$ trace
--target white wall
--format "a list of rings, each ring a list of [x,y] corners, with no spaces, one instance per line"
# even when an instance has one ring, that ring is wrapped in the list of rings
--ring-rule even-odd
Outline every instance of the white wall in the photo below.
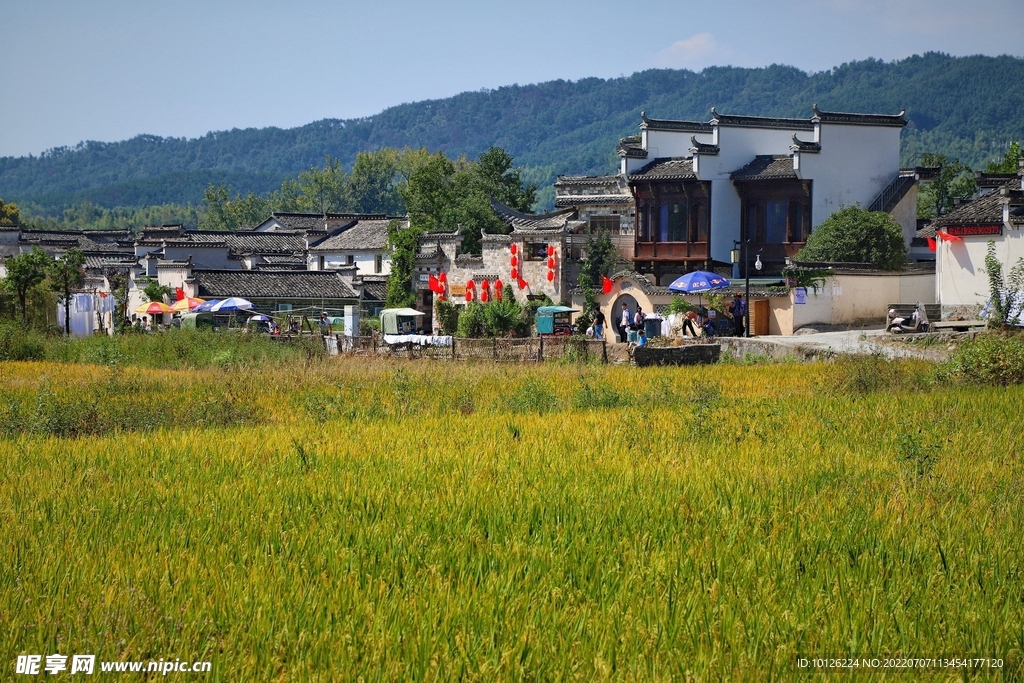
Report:
[[[988,240],[993,239],[997,257],[1003,265],[1004,278],[1008,271],[1020,258],[1024,258],[1024,235],[1020,229],[1007,230],[1004,226],[1003,236],[968,236],[959,241],[938,241],[936,260],[939,303],[944,306],[971,305],[982,305],[987,301],[989,289],[987,275],[983,272]]]
[[[812,226],[816,226],[844,206],[851,206],[858,203],[866,209],[879,193],[895,179],[899,170],[899,144],[901,128],[892,126],[871,126],[822,123],[820,127],[821,153],[800,155],[800,176],[813,180],[812,195]]]
[[[385,275],[390,274],[391,258],[389,253],[383,253],[380,273],[375,270],[375,259],[378,252],[372,251],[352,251],[348,252],[311,252],[309,262],[309,269],[318,271],[321,256],[323,258],[324,270],[336,269],[347,265],[347,257],[351,254],[354,258],[353,262],[357,269],[357,274],[362,275],[381,274]]]
[[[781,155],[788,154],[794,132],[806,140],[812,139],[813,131],[789,129],[774,129],[728,126],[718,126],[719,154],[715,156],[701,155],[698,162],[700,179],[712,180],[711,231],[712,238],[711,255],[715,260],[728,262],[733,243],[740,238],[741,202],[731,178],[732,173],[748,164],[755,156],[768,154]]]

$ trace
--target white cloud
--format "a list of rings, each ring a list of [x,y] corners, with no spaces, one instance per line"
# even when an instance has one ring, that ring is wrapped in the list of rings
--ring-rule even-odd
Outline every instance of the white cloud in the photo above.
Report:
[[[720,47],[714,37],[708,32],[697,34],[686,39],[677,41],[654,54],[654,62],[659,66],[670,68],[682,68],[699,69],[710,64],[718,62],[726,55],[726,51]]]

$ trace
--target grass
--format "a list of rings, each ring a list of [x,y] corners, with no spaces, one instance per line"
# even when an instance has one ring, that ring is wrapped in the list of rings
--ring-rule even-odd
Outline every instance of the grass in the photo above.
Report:
[[[26,411],[61,395],[66,412],[101,395],[110,415],[140,403],[175,419],[68,435],[29,426],[9,431],[0,444],[0,649],[7,653],[96,653],[99,659],[213,659],[215,680],[580,680],[791,679],[797,654],[965,654],[1000,657],[1019,676],[1024,648],[1024,592],[1021,387],[952,389],[904,380],[929,371],[924,363],[779,365],[655,368],[434,364],[336,359],[229,370],[123,369],[133,392],[112,391],[109,367],[39,363],[2,363],[0,377],[8,402]],[[202,423],[180,418],[228,401],[247,417]]]

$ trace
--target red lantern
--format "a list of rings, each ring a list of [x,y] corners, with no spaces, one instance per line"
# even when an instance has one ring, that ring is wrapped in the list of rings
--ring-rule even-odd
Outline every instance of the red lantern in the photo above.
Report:
[[[554,272],[550,270],[549,270],[547,274],[547,278],[549,282],[553,282],[554,278]]]
[[[521,290],[525,289],[527,287],[527,283],[524,279],[519,279],[518,281],[518,285]]]
[[[555,261],[553,257],[549,257],[547,261],[547,265],[549,269],[554,269],[555,265]]]
[[[511,279],[516,280],[520,279],[519,278],[519,273],[517,269],[512,267],[510,275]]]
[[[517,244],[515,243],[511,243],[510,247],[510,251],[514,256],[517,252]]]
[[[482,288],[482,289],[486,291],[490,289],[490,284],[489,280],[484,279],[481,284]]]
[[[481,294],[481,302],[486,303],[489,301],[489,294],[487,290],[485,289]]]
[[[467,281],[467,289],[471,290],[475,289],[475,281],[471,279],[471,280]]]
[[[510,260],[510,265],[515,268],[518,264],[518,259],[516,256],[512,256]]]
[[[548,245],[547,250],[548,257],[549,256],[554,256],[555,252],[555,249],[554,245]]]
[[[468,289],[467,290],[465,295],[465,299],[468,303],[472,301],[472,291]]]
[[[495,299],[498,301],[502,301],[503,295],[502,289],[496,286],[494,294],[495,294]]]
[[[494,286],[496,294],[501,292],[503,288],[503,284],[500,278],[495,281]]]

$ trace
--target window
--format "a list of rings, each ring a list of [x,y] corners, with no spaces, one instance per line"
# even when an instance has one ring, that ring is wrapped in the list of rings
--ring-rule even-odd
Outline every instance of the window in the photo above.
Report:
[[[747,200],[745,210],[743,232],[744,238],[749,235],[755,243],[773,244],[805,242],[810,231],[810,204],[796,199],[771,199]]]
[[[277,310],[280,312],[290,312],[292,309],[292,304],[279,303],[277,306]]]
[[[661,221],[659,242],[687,242],[688,214],[688,206],[684,199],[674,201],[668,201],[662,204],[660,215]]]
[[[616,215],[611,216],[607,215],[592,215],[589,219],[589,228],[592,233],[607,232],[610,234],[618,234],[620,229],[620,218]]]
[[[380,253],[375,256],[375,262],[374,266],[375,270],[374,272],[378,274],[382,273],[383,257]]]
[[[786,241],[787,231],[787,224],[788,204],[788,200],[769,200],[765,202],[765,237],[764,241],[768,243],[781,243]]]
[[[525,255],[525,260],[534,261],[546,260],[548,255],[547,252],[548,244],[545,242],[527,242],[524,249]]]
[[[346,262],[345,260],[346,265],[353,265],[354,263],[354,255],[350,254],[349,254],[345,256],[346,260]]]

